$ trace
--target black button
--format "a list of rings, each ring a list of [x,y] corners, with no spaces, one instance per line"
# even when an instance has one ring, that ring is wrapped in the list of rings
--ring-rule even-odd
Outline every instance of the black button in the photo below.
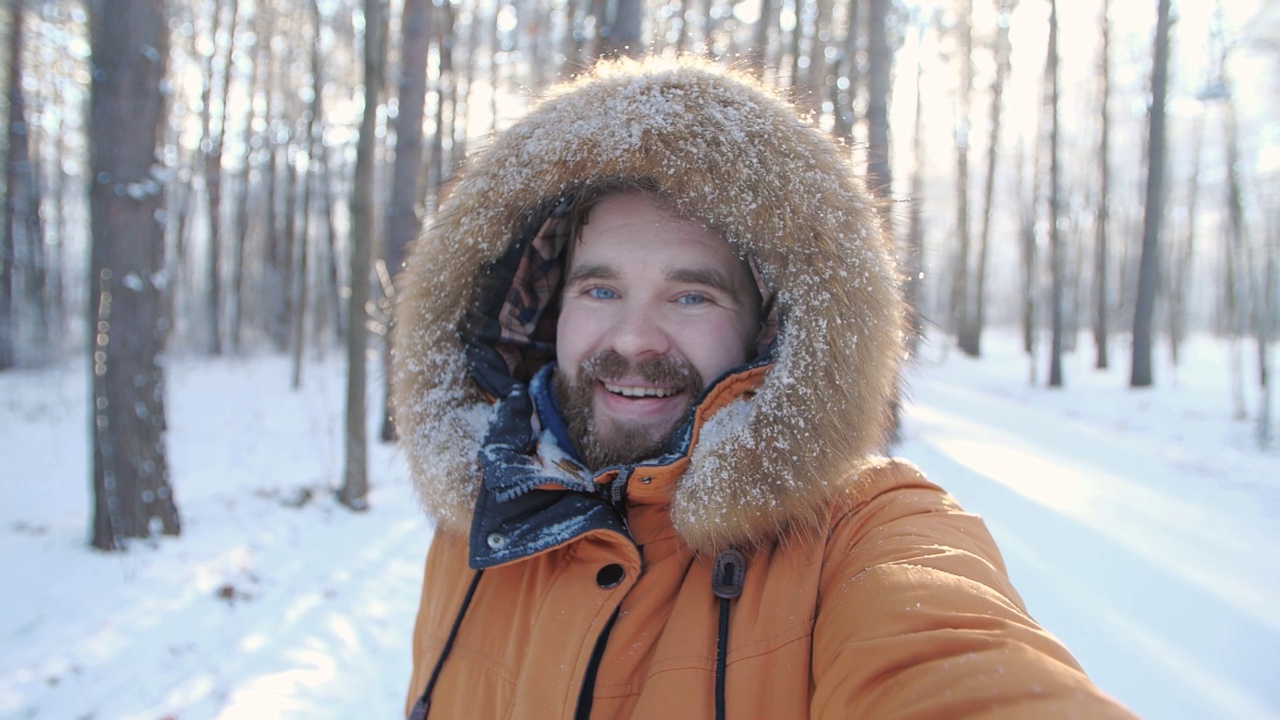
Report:
[[[597,574],[596,581],[599,587],[603,589],[611,589],[616,587],[621,583],[625,576],[625,570],[621,565],[616,563],[607,565],[600,569]]]

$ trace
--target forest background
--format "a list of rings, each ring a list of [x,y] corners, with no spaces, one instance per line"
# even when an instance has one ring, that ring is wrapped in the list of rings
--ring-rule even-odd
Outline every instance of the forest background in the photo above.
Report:
[[[295,389],[305,384],[303,356],[343,348],[347,359],[347,437],[337,497],[355,511],[367,508],[366,402],[382,403],[384,374],[369,379],[369,357],[385,356],[394,271],[468,154],[521,115],[542,89],[613,55],[698,53],[758,75],[836,137],[892,209],[917,338],[979,357],[990,326],[1018,326],[1029,358],[1044,343],[1045,366],[1029,361],[1029,382],[1070,389],[1061,354],[1091,352],[1097,369],[1124,362],[1132,388],[1156,384],[1152,346],[1164,342],[1174,361],[1189,332],[1212,332],[1230,344],[1232,413],[1255,423],[1258,446],[1272,444],[1274,348],[1280,316],[1280,5],[1254,0],[1116,2],[1036,0],[556,0],[451,2],[363,0],[9,0],[0,12],[3,155],[3,271],[0,275],[0,370],[40,367],[85,358],[92,390],[85,411],[92,450],[92,546],[126,550],[132,538],[180,534],[181,519],[165,456],[165,358],[272,353],[288,355]]]

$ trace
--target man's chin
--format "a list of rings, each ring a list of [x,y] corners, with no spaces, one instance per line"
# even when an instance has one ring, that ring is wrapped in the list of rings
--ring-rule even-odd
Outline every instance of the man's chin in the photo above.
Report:
[[[669,436],[674,429],[674,424],[664,420],[662,423],[611,422],[603,427],[597,426],[592,434],[587,461],[596,469],[612,465],[631,464],[654,458],[661,454]]]

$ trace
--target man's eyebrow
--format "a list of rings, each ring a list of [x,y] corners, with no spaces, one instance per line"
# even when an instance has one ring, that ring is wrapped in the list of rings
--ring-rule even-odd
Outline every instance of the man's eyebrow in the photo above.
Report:
[[[676,268],[669,270],[666,274],[667,280],[673,282],[706,286],[728,294],[733,294],[732,285],[722,272],[710,267],[695,267],[691,268]]]
[[[593,280],[609,280],[616,279],[618,275],[617,271],[608,265],[600,264],[584,264],[576,267],[571,271],[566,279],[566,284],[573,284],[584,281]]]

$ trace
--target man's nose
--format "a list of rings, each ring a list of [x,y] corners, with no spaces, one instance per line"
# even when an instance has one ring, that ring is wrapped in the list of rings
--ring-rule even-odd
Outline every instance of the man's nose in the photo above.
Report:
[[[611,344],[614,349],[625,357],[638,358],[665,355],[671,348],[670,337],[652,308],[638,303],[625,306],[615,320],[612,330]]]

